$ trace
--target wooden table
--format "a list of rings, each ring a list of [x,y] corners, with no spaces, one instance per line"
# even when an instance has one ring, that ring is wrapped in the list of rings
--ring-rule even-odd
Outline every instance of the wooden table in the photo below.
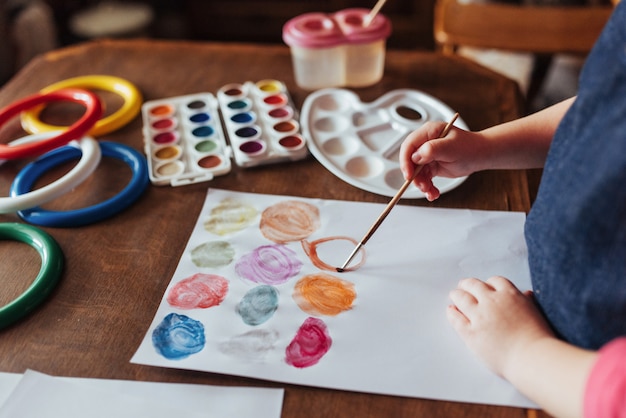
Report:
[[[390,199],[354,188],[335,177],[311,156],[304,161],[249,169],[233,168],[231,173],[209,182],[175,188],[151,186],[131,208],[106,221],[78,228],[44,228],[59,242],[67,261],[61,282],[47,302],[16,325],[0,331],[0,372],[23,372],[29,368],[53,375],[230,385],[248,385],[286,388],[283,417],[430,417],[441,416],[468,417],[521,417],[537,413],[520,409],[375,395],[273,383],[231,376],[137,365],[129,362],[144,335],[187,242],[209,186],[239,191],[385,203]],[[166,42],[145,40],[117,41],[105,40],[69,47],[36,58],[0,90],[0,107],[65,78],[89,74],[107,74],[122,77],[134,83],[148,100],[208,91],[213,92],[227,83],[272,78],[285,81],[298,108],[309,93],[295,86],[288,48],[281,46]],[[364,101],[371,101],[394,88],[414,88],[433,94],[459,112],[471,129],[479,129],[519,117],[520,94],[514,82],[460,58],[442,56],[426,52],[388,51],[384,80],[371,88],[355,89]],[[494,171],[474,174],[464,183],[432,204],[422,200],[406,200],[400,204],[473,209],[529,211],[530,194],[525,171]],[[65,210],[90,205],[115,195],[128,181],[131,172],[114,159],[103,159],[94,176],[70,193],[43,206],[50,209]],[[27,245],[11,241],[0,241],[0,306],[28,287],[23,278],[37,276],[39,256]],[[137,118],[127,126],[105,137],[142,150],[141,120]],[[43,112],[46,122],[68,121],[82,110],[76,105],[54,105]],[[26,161],[16,161],[0,167],[0,196],[7,196],[12,179]],[[16,119],[0,129],[0,143],[24,135]],[[121,102],[115,95],[102,93],[109,115]],[[70,167],[58,167],[37,183],[43,185],[64,173]],[[0,222],[21,222],[17,215],[0,215]]]

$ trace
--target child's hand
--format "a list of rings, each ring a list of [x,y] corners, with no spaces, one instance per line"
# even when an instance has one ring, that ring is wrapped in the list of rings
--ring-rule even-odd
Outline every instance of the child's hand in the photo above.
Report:
[[[554,338],[554,334],[537,307],[530,292],[522,293],[506,278],[496,276],[490,278],[485,282],[473,278],[461,280],[456,289],[452,290],[450,295],[453,305],[449,306],[447,312],[448,319],[470,349],[496,373],[502,376],[506,374],[506,368],[516,362],[514,354],[536,340],[546,337]]]
[[[411,178],[417,165],[425,165],[414,181],[414,183],[426,196],[429,201],[437,199],[440,194],[439,190],[433,185],[432,178],[436,176],[455,178],[470,174],[475,171],[474,166],[474,161],[479,151],[478,145],[480,141],[480,134],[466,131],[453,127],[445,138],[439,138],[445,124],[444,122],[429,122],[417,130],[409,134],[401,145],[399,159],[404,178]]]

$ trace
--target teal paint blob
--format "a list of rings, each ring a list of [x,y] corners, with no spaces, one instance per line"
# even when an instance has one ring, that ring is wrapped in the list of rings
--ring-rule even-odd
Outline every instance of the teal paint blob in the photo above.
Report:
[[[237,312],[241,317],[244,322],[248,325],[254,326],[262,324],[271,318],[278,307],[278,290],[270,285],[260,285],[247,292],[237,306]]]
[[[210,136],[214,133],[214,129],[212,127],[208,126],[202,126],[192,130],[192,134],[197,137],[206,137]]]

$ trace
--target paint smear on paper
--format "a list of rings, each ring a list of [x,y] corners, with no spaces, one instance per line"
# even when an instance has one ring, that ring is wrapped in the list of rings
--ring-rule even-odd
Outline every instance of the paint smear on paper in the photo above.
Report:
[[[356,298],[356,292],[354,289],[354,284],[325,273],[318,273],[305,276],[296,283],[293,293],[293,298],[299,307],[305,312],[312,315],[320,315],[335,316],[347,310],[351,309]]]
[[[266,285],[260,285],[247,292],[237,306],[236,310],[241,317],[244,323],[248,325],[255,326],[262,324],[271,318],[278,307],[278,290],[272,286]]]
[[[204,327],[202,323],[187,316],[174,313],[170,313],[164,319],[154,330],[152,336],[152,342],[157,352],[167,359],[174,360],[180,360],[188,357],[202,350],[205,345],[205,340]]]
[[[330,336],[326,325],[321,319],[310,317],[306,319],[298,330],[295,336],[286,349],[286,355],[285,359],[286,363],[298,368],[303,368],[312,366],[318,363],[323,356],[327,353],[331,346],[332,340]]]
[[[218,349],[224,354],[233,356],[243,360],[254,361],[263,361],[269,352],[273,350],[278,339],[279,335],[277,331],[271,330],[257,329],[233,337],[227,341],[219,344]]]
[[[301,240],[308,237],[320,227],[320,218],[319,209],[315,206],[305,202],[292,200],[288,201],[280,202],[265,209],[261,215],[260,228],[262,234],[268,239],[277,243],[284,243]]]
[[[206,309],[220,304],[225,298],[229,288],[228,281],[223,277],[217,275],[198,273],[192,276],[182,280],[172,287],[168,293],[167,297],[167,301],[171,306],[183,309]]]
[[[345,236],[334,236],[311,241],[303,240],[300,242],[305,253],[309,258],[314,266],[322,270],[332,271],[336,271],[338,266],[342,265],[350,254],[350,252],[359,244],[355,239]],[[338,257],[343,257],[340,262],[334,261],[330,263],[321,260],[318,249],[319,245],[326,243],[335,241],[342,240],[348,241],[353,244],[351,249],[343,255],[343,254]],[[364,264],[366,257],[365,247],[361,246],[359,250],[360,255],[360,259],[354,257],[353,262],[343,271],[352,271],[357,269]],[[334,258],[338,256],[337,254],[333,254]]]
[[[235,251],[230,243],[223,241],[216,241],[214,242],[208,242],[200,245],[191,250],[191,258],[193,263],[198,267],[203,267],[208,268],[225,266],[231,263],[235,256]]]
[[[208,231],[221,236],[243,230],[255,221],[258,212],[255,207],[243,201],[233,198],[226,198],[220,202],[217,206],[212,209],[208,219],[204,224],[204,228]]]
[[[297,258],[297,254],[289,248],[283,245],[266,245],[255,248],[252,252],[242,256],[235,266],[236,271],[240,277],[244,278],[256,283],[261,283],[271,285],[282,284],[299,273],[303,263]]]

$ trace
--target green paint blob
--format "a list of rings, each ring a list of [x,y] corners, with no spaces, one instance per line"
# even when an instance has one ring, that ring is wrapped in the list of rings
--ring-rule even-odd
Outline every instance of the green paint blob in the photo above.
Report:
[[[195,247],[191,252],[191,258],[193,263],[198,267],[219,267],[227,265],[231,263],[235,256],[235,251],[229,242],[222,241],[216,241],[212,242],[208,242]]]
[[[202,141],[197,144],[196,143],[195,149],[200,152],[206,153],[214,151],[217,147],[217,145],[214,141],[207,140],[203,141]]]

